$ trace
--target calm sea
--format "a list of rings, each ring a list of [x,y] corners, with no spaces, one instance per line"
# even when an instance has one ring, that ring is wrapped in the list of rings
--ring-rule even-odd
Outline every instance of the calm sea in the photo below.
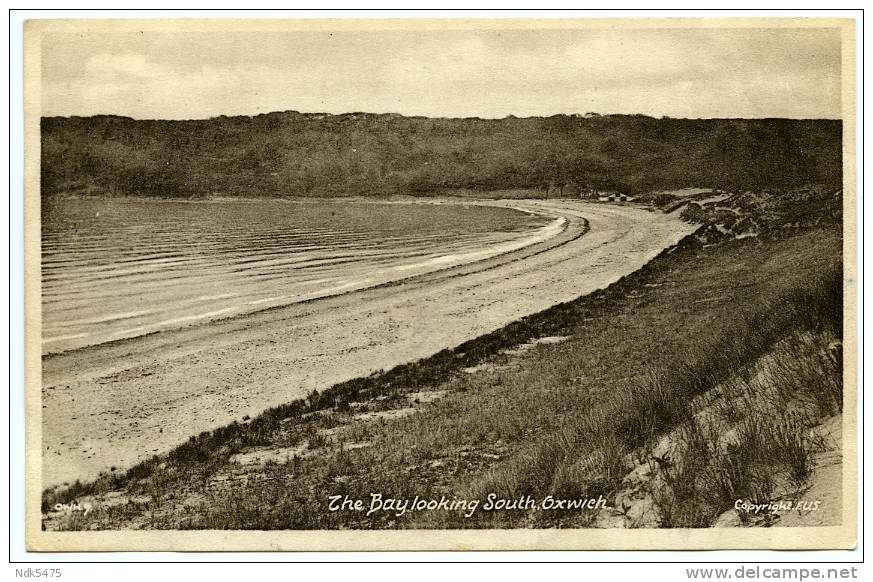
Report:
[[[127,199],[91,200],[58,200],[42,216],[43,353],[52,353],[277,306],[347,292],[504,253],[555,234],[561,227],[560,221],[511,209],[458,204],[297,201],[143,201]]]

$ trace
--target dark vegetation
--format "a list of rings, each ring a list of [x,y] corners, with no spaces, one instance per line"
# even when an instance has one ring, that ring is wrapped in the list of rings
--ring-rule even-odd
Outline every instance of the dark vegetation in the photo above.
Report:
[[[810,183],[838,190],[841,182],[841,122],[829,120],[657,119],[640,115],[558,115],[546,118],[440,119],[359,113],[336,115],[287,112],[186,121],[142,120],[111,116],[42,119],[42,184],[44,197],[61,194],[173,197],[252,196],[263,197],[426,194],[462,189],[481,192],[505,189],[535,189],[554,196],[572,195],[586,189],[615,190],[636,193],[696,186],[719,188],[729,191],[787,189]]]
[[[641,269],[601,291],[552,308],[425,359],[337,385],[325,391],[271,410],[253,419],[199,435],[169,453],[92,482],[44,492],[42,508],[120,490],[129,498],[124,504],[101,507],[86,517],[79,513],[51,526],[64,529],[121,527],[267,529],[423,527],[581,527],[604,524],[595,512],[479,512],[469,519],[454,511],[401,516],[326,512],[328,494],[367,499],[372,491],[388,496],[482,498],[491,492],[508,499],[526,495],[571,498],[604,495],[626,526],[708,527],[739,498],[762,503],[803,487],[814,470],[819,443],[808,431],[842,410],[842,359],[834,347],[842,337],[842,237],[839,193],[807,188],[780,194],[759,193],[701,206],[702,217],[711,221]],[[235,454],[286,447],[300,448],[292,459],[240,465]],[[739,219],[754,219],[755,228],[729,237],[719,206],[728,206]],[[545,336],[566,336],[564,343],[507,351]],[[425,392],[448,395],[423,406],[418,400]],[[637,467],[650,468],[642,481],[629,480]],[[650,499],[650,510],[635,513],[634,502]]]

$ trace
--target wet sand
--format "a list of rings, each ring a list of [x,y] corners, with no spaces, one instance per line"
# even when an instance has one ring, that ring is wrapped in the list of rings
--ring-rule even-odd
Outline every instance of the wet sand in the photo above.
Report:
[[[672,216],[633,207],[571,201],[494,201],[487,204],[505,205],[566,218],[566,228],[553,238],[501,256],[377,287],[212,322],[43,357],[43,487],[97,476],[98,472],[126,468],[156,453],[165,452],[198,432],[221,426],[339,382],[420,358],[494,330],[518,318],[604,287],[641,266],[695,228]]]

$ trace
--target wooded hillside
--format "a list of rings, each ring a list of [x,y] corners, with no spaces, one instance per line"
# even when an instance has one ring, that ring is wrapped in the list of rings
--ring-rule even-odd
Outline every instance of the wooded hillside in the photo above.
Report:
[[[290,111],[260,115],[187,121],[141,120],[111,116],[42,119],[42,195],[94,193],[158,197],[249,196],[319,196],[433,193],[458,188],[484,191],[517,188],[574,191],[581,188],[612,189],[631,193],[696,186],[737,190],[782,189],[810,183],[838,189],[841,182],[841,121],[826,120],[723,120],[657,119],[640,115],[561,115],[544,118],[464,119],[437,119],[386,114],[306,114]]]

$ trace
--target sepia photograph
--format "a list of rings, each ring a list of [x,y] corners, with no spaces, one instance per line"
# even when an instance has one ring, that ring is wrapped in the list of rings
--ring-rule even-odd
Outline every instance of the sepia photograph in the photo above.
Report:
[[[281,550],[849,549],[857,538],[855,20],[827,18],[652,18],[593,19],[37,19],[24,22],[26,533],[29,551]]]

